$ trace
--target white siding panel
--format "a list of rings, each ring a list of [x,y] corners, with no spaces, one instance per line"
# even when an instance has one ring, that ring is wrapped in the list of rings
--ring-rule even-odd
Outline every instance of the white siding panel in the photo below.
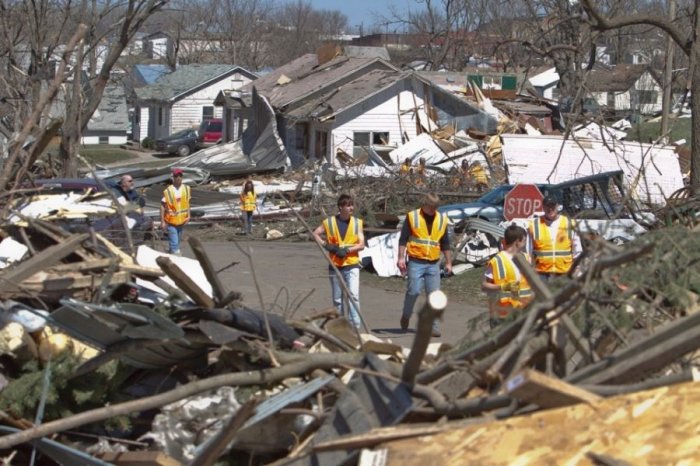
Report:
[[[591,140],[565,140],[561,137],[548,136],[503,135],[503,156],[508,169],[510,183],[557,183],[581,177],[609,171],[622,170],[629,188],[634,185],[634,194],[637,199],[663,205],[667,196],[684,186],[678,158],[671,146],[662,147],[645,144],[618,141],[611,145],[616,150],[612,153],[603,142]]]
[[[333,157],[339,148],[352,156],[353,150],[353,132],[389,132],[389,144],[397,147],[402,145],[402,131],[411,139],[416,136],[416,113],[412,111],[417,105],[421,110],[421,122],[426,114],[422,111],[423,99],[418,95],[414,96],[411,91],[403,91],[398,96],[390,97],[387,101],[385,95],[377,95],[362,104],[364,113],[352,119],[337,126],[333,131],[331,139]]]

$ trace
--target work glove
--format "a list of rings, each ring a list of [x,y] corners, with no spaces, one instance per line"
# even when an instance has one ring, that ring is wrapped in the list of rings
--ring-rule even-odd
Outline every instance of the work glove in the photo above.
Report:
[[[348,252],[348,248],[346,247],[339,247],[335,253],[338,257],[342,258],[346,257],[346,256]]]
[[[337,245],[329,244],[331,243],[326,243],[323,248],[332,253],[337,254],[338,250],[339,249]]]

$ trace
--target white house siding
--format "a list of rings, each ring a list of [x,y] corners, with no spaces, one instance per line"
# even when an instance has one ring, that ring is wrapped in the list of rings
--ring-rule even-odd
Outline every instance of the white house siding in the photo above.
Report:
[[[410,139],[416,136],[416,129],[415,112],[409,111],[418,106],[422,111],[423,101],[421,95],[415,95],[410,91],[402,91],[397,97],[394,93],[395,89],[390,89],[368,99],[360,105],[338,115],[335,126],[330,137],[329,145],[332,162],[335,162],[335,154],[340,149],[352,156],[353,150],[353,132],[389,132],[389,144],[397,147],[402,145],[402,131]],[[401,114],[401,123],[399,123],[399,114]],[[422,120],[425,114],[421,111]]]
[[[197,92],[188,95],[174,103],[172,109],[172,126],[170,130],[171,133],[188,128],[198,128],[201,121],[202,121],[203,107],[208,106],[214,107],[214,118],[222,118],[223,112],[222,107],[214,106],[214,100],[220,91],[234,89],[233,85],[239,88],[251,81],[250,79],[237,72],[233,75],[225,78]]]
[[[661,111],[662,109],[663,90],[649,72],[645,72],[635,84],[634,88],[638,91],[656,91],[656,97],[654,103],[640,104],[640,113],[647,115]]]
[[[127,140],[126,134],[122,136],[109,136],[106,144],[111,145],[117,145],[126,144]],[[81,138],[81,145],[89,145],[100,144],[99,140],[99,136],[86,136]]]
[[[135,107],[134,113],[138,112],[139,116],[138,125],[135,125],[132,136],[134,141],[141,142],[144,138],[148,136],[149,132],[149,107]]]

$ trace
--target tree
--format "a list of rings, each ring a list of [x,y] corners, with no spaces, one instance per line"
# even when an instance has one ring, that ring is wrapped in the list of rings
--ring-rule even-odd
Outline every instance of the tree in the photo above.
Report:
[[[689,78],[691,85],[692,138],[691,144],[690,179],[692,189],[697,190],[700,185],[700,97],[700,42],[700,1],[687,2],[679,9],[680,15],[674,18],[669,18],[658,14],[636,13],[629,14],[607,9],[602,6],[603,2],[596,2],[592,0],[581,0],[581,6],[587,14],[592,29],[601,31],[616,30],[638,25],[647,25],[658,29],[672,38],[678,46],[689,59]]]
[[[61,74],[53,82],[64,82],[62,91],[65,98],[65,113],[61,130],[60,155],[65,176],[75,176],[77,172],[76,155],[82,133],[99,104],[111,77],[111,73],[122,53],[148,19],[167,4],[169,0],[126,0],[118,4],[85,0],[57,2],[50,0],[37,0],[30,2],[7,0],[0,0],[0,9],[3,29],[0,56],[5,81],[11,81],[12,87],[5,91],[17,101],[14,112],[18,115],[28,115],[43,111],[36,106],[48,104],[44,100],[47,79],[52,78],[57,60],[75,31],[84,29],[84,33],[69,56],[64,56],[67,66],[59,68]],[[43,119],[37,118],[26,130],[41,136]],[[97,68],[96,53],[102,49],[102,64]]]

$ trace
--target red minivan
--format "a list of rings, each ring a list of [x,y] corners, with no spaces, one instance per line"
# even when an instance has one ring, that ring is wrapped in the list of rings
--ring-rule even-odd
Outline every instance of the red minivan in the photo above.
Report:
[[[210,146],[220,142],[222,138],[223,123],[222,119],[214,118],[212,119],[203,120],[200,125],[198,132],[198,147],[204,147]]]

